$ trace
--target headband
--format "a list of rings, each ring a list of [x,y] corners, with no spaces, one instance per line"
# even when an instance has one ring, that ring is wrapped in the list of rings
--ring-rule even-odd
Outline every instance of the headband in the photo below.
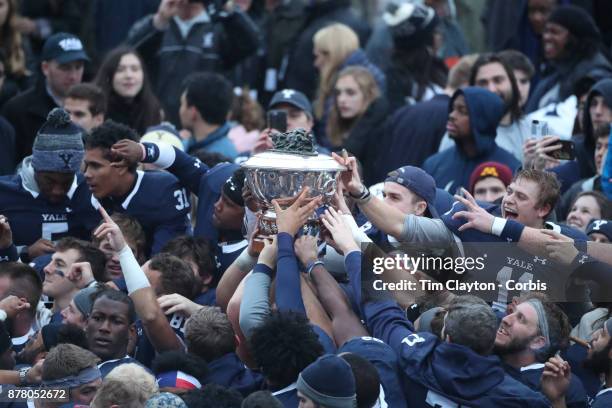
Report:
[[[78,374],[65,377],[58,379],[46,381],[43,381],[42,384],[45,387],[70,388],[75,388],[80,386],[91,382],[101,378],[101,372],[97,366],[92,366],[80,371]]]
[[[541,301],[537,299],[530,299],[525,302],[530,304],[535,310],[537,314],[538,318],[538,325],[542,334],[546,341],[546,345],[550,345],[549,328],[547,320],[545,311],[543,305]]]

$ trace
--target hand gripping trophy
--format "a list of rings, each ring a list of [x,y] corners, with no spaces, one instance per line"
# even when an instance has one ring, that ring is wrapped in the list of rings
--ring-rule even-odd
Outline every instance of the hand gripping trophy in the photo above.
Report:
[[[322,196],[322,205],[329,204],[336,191],[337,180],[338,174],[346,168],[337,163],[332,157],[317,153],[314,149],[313,134],[302,129],[297,129],[284,133],[277,133],[272,136],[274,148],[265,152],[256,154],[241,165],[245,168],[247,186],[252,192],[259,204],[259,234],[256,238],[261,240],[277,234],[276,215],[272,203],[273,199],[284,209],[291,205],[304,187],[309,187],[309,196],[313,198],[318,196]],[[306,223],[303,227],[305,233],[314,234],[318,231],[319,221],[314,215]]]

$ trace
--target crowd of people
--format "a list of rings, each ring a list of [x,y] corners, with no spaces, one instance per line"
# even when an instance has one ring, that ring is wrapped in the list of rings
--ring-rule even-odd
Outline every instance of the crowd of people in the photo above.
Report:
[[[0,407],[38,407],[392,408],[415,407],[612,407],[612,155],[609,151],[612,117],[612,6],[606,1],[532,0],[309,0],[0,0]],[[304,186],[296,197],[263,206],[242,163],[292,137],[308,138],[319,156],[328,155],[340,166],[332,196],[320,196]],[[261,213],[274,211],[276,234],[262,234]]]

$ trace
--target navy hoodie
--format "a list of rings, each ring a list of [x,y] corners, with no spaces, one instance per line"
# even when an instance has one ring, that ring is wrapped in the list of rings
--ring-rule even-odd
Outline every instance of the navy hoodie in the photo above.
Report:
[[[403,372],[404,390],[410,401],[410,406],[416,408],[457,406],[480,407],[549,407],[549,403],[543,395],[531,389],[507,375],[502,367],[498,357],[491,355],[487,356],[479,355],[467,347],[442,341],[431,333],[415,333],[411,323],[406,319],[404,313],[394,301],[379,301],[364,304],[364,313],[366,322],[373,335],[389,344],[398,354],[400,367]]]
[[[495,142],[497,128],[504,114],[504,104],[500,97],[482,88],[476,87],[468,87],[455,92],[449,103],[449,114],[452,109],[453,101],[460,95],[464,95],[470,120],[471,132],[477,148],[477,155],[469,158],[457,140],[455,146],[442,151],[428,158],[423,165],[423,169],[434,178],[438,187],[454,194],[459,187],[469,188],[469,178],[474,169],[480,164],[487,161],[494,161],[508,165],[511,169],[515,170],[521,165],[512,154],[498,146]]]

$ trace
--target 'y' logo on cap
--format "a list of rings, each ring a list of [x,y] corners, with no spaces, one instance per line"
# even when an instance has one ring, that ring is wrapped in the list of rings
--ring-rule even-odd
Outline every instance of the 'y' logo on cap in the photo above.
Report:
[[[609,222],[606,220],[597,220],[593,221],[593,230],[600,230],[601,226],[605,225]]]
[[[63,160],[65,169],[70,169],[70,166],[69,166],[71,158],[73,157],[73,154],[69,153],[59,153],[59,157]]]
[[[83,49],[83,46],[81,42],[78,38],[65,38],[59,42],[59,46],[65,51],[78,51]]]
[[[290,89],[286,89],[282,91],[283,97],[286,99],[290,99],[295,93],[295,91]]]

